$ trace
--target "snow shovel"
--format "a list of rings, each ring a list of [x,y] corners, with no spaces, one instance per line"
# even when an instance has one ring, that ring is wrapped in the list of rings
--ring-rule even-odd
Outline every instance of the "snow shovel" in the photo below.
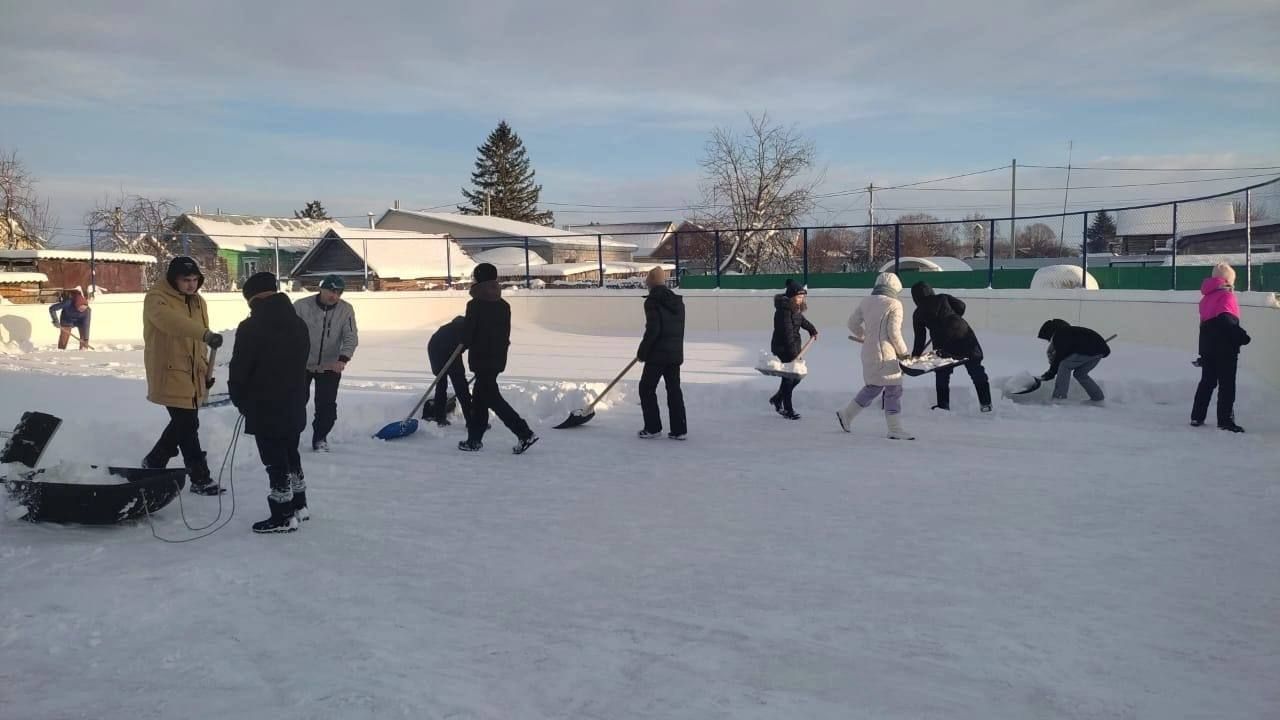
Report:
[[[201,408],[221,407],[230,404],[231,400],[229,392],[212,393],[207,396]],[[214,375],[215,363],[217,352],[217,348],[211,348],[208,360],[208,370],[206,380],[212,380]]]
[[[1044,381],[1042,378],[1037,376],[1038,377],[1033,377],[1033,381],[1030,386],[1022,390],[1010,393],[1012,395],[1025,395],[1033,393],[1041,387]],[[1113,334],[1103,340],[1108,343],[1118,337],[1118,334]]]
[[[436,386],[446,375],[453,362],[457,359],[463,350],[463,345],[459,344],[441,370],[421,397],[415,404],[407,417],[402,420],[389,423],[372,436],[377,439],[390,440],[406,437],[416,432],[419,426],[419,420],[415,416],[433,392]]]
[[[762,374],[768,376],[796,379],[804,377],[804,376],[796,373],[757,367],[756,370]],[[810,336],[797,355],[791,362],[792,363],[800,360],[815,341],[817,336]]]
[[[638,362],[638,358],[633,358],[628,364],[590,404],[583,408],[573,411],[564,422],[553,427],[557,429],[565,429],[577,427],[586,424],[595,416],[594,409],[596,405],[632,368]]]
[[[62,420],[50,414],[36,411],[24,412],[12,433],[4,433],[8,438],[0,455],[0,463],[19,463],[32,468],[36,466],[61,424]]]

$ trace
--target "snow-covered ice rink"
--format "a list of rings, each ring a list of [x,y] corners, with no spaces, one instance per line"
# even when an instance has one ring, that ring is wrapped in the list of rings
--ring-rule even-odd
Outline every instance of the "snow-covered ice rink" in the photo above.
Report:
[[[225,530],[180,546],[155,541],[147,524],[83,528],[0,520],[0,716],[7,719],[292,718],[868,718],[1117,718],[1280,718],[1280,422],[1276,392],[1244,372],[1237,416],[1248,435],[1186,425],[1197,373],[1188,354],[1118,342],[1095,374],[1109,395],[1106,407],[1014,405],[998,393],[1002,377],[1045,369],[1043,342],[981,332],[998,400],[993,415],[979,415],[968,376],[955,373],[953,414],[930,413],[933,376],[907,379],[904,422],[919,440],[889,441],[880,412],[865,412],[845,435],[833,415],[862,384],[856,348],[842,327],[824,327],[796,396],[798,423],[775,416],[766,401],[778,381],[752,369],[769,334],[690,335],[684,372],[690,441],[638,440],[637,368],[582,429],[552,430],[629,361],[637,340],[518,326],[503,390],[543,438],[526,456],[511,455],[512,436],[496,421],[482,454],[459,453],[460,423],[387,444],[369,437],[379,426],[404,416],[427,383],[425,333],[367,333],[344,379],[331,455],[303,454],[313,518],[292,536],[253,536],[248,525],[266,516],[266,481],[252,441],[241,442],[222,507]],[[11,427],[23,410],[47,410],[66,420],[44,460],[136,465],[160,433],[166,413],[145,401],[141,346],[114,345],[91,352],[49,350],[0,357],[0,426]],[[237,414],[225,407],[201,413],[202,437],[215,469],[227,449]],[[175,502],[155,516],[155,531],[171,540],[189,537]],[[220,501],[183,493],[183,506],[193,525],[214,520]]]

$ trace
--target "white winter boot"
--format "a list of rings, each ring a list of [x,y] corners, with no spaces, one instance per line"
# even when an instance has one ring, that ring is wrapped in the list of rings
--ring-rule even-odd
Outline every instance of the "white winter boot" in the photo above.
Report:
[[[887,413],[885,415],[888,428],[888,438],[898,440],[913,440],[916,438],[908,432],[903,426],[899,414],[891,414]]]
[[[844,410],[838,410],[836,414],[841,428],[846,433],[851,432],[850,427],[853,420],[863,409],[856,401],[851,401]]]

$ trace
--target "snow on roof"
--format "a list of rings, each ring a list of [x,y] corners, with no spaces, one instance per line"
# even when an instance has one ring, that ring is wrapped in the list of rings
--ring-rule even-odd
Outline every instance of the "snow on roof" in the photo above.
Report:
[[[471,254],[471,259],[477,264],[486,262],[499,266],[518,264],[522,266],[526,263],[526,254],[524,248],[510,247],[502,247]],[[528,252],[528,261],[530,265],[542,265],[547,263],[538,253]]]
[[[390,209],[384,215],[380,223],[393,213],[421,218],[436,223],[446,224],[480,234],[465,235],[450,233],[461,239],[475,239],[507,237],[542,241],[547,244],[583,244],[596,245],[595,233],[573,232],[556,228],[491,216],[474,216],[455,213],[437,213]],[[603,246],[615,249],[634,249],[636,245],[630,242],[622,242],[606,237],[601,240]]]
[[[598,262],[535,264],[531,262],[528,268],[529,277],[552,278],[599,272],[600,266]],[[670,264],[663,264],[620,262],[605,262],[604,267],[605,275],[634,275],[646,273],[656,265],[668,270],[673,270],[674,266]],[[497,265],[499,277],[523,277],[526,273],[526,267],[523,261],[517,263]]]
[[[969,264],[957,258],[934,256],[930,257],[901,257],[899,261],[899,268],[931,272],[948,271],[969,271],[973,269]],[[880,272],[893,272],[895,261],[889,261],[880,268]]]
[[[324,235],[325,239],[341,240],[381,278],[411,279],[457,277],[469,275],[476,264],[450,236],[442,234],[428,234],[406,231],[340,227],[331,229]],[[299,264],[311,256],[310,251]]]
[[[41,283],[48,282],[48,278],[44,273],[32,272],[10,272],[0,271],[0,284],[18,284]]]
[[[35,250],[0,250],[0,259],[42,259],[87,261],[92,259],[96,262],[155,263],[157,258],[149,255],[109,252],[90,252],[86,250],[43,249]]]
[[[1185,231],[1182,230],[1181,210],[1180,208],[1179,221],[1179,231],[1178,235],[1180,238],[1199,235],[1223,232],[1238,231],[1242,232],[1246,229],[1247,223],[1243,222],[1233,223],[1225,225],[1190,229]],[[1263,221],[1256,221],[1251,224],[1253,230],[1280,224],[1280,220],[1267,220]]]
[[[571,226],[567,229],[572,232],[589,233],[598,233],[611,236],[618,240],[636,244],[636,254],[643,256],[650,256],[677,227],[677,223],[669,221],[645,222],[598,224]]]
[[[1173,231],[1173,205],[1117,211],[1115,215],[1116,235],[1120,237],[1147,235],[1170,235]],[[1179,204],[1177,222],[1179,234],[1205,228],[1232,224],[1234,220],[1233,202],[1228,198]]]
[[[321,220],[238,215],[215,215],[187,213],[183,217],[221,249],[235,251],[275,249],[278,239],[280,250],[299,251],[307,250],[330,229],[346,227],[337,220]]]

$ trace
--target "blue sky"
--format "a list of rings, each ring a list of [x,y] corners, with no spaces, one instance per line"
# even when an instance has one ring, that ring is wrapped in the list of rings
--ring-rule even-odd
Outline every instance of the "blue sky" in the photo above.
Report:
[[[480,143],[500,118],[509,120],[525,141],[558,223],[617,219],[669,219],[699,200],[699,157],[712,127],[745,125],[746,113],[766,111],[816,142],[825,193],[876,183],[886,185],[1019,163],[1063,165],[1070,138],[1076,165],[1169,168],[1280,165],[1280,4],[1270,1],[982,2],[544,2],[223,2],[219,4],[130,1],[37,3],[0,0],[0,148],[19,152],[56,208],[69,242],[93,202],[122,192],[171,197],[183,206],[282,215],[318,198],[336,215],[363,215],[399,200],[404,208],[456,203]],[[1007,209],[1008,194],[901,191],[876,197],[886,216],[917,207],[955,218],[981,205]],[[1194,195],[1255,181],[1229,180],[1216,183],[1074,192],[1072,207]],[[813,217],[816,222],[861,222],[867,214],[864,195],[826,201]],[[955,188],[1008,188],[1008,171],[938,184]],[[1026,211],[1045,211],[1062,200],[1061,191],[1025,192],[1019,196]],[[1060,170],[1024,170],[1018,180],[1025,187],[1061,186]],[[1072,184],[1117,184],[1136,180],[1132,174],[1079,171]],[[1233,174],[1143,174],[1142,183]]]

